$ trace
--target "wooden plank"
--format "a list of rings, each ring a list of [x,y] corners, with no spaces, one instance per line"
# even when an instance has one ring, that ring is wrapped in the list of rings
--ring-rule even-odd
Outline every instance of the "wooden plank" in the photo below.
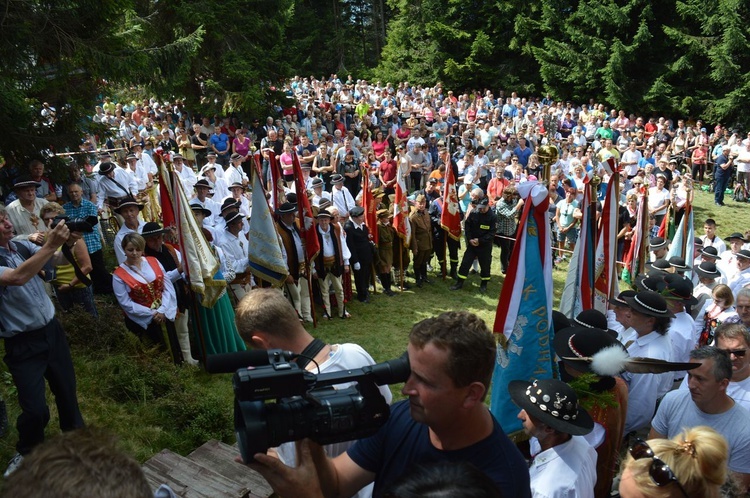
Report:
[[[241,483],[249,489],[253,496],[270,497],[274,492],[262,475],[244,465],[234,461],[235,457],[239,455],[239,449],[235,446],[231,446],[216,440],[210,440],[187,456],[188,458],[236,482]]]
[[[243,485],[228,478],[187,458],[181,456],[169,450],[165,449],[150,459],[142,466],[148,481],[155,489],[161,484],[167,484],[180,496],[186,498],[243,498],[253,496],[249,494],[249,489]]]

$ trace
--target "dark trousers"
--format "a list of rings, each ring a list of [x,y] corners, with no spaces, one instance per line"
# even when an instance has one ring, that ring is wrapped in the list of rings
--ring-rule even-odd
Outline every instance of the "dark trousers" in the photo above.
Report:
[[[360,260],[360,270],[354,270],[354,278],[358,301],[365,301],[369,296],[369,289],[371,274],[372,260]]]
[[[89,286],[84,288],[75,288],[65,291],[55,290],[55,294],[57,299],[64,311],[71,311],[76,304],[80,305],[81,307],[95,318],[98,318],[98,312],[95,305],[93,297],[92,287]]]
[[[463,255],[462,261],[458,271],[458,275],[459,279],[466,279],[473,262],[476,257],[480,266],[480,276],[482,281],[486,281],[490,280],[491,255],[492,249],[492,244],[487,242],[480,242],[479,246],[474,246],[467,243],[467,248]]]
[[[55,398],[61,430],[68,431],[83,427],[84,423],[77,401],[75,374],[68,344],[62,326],[55,317],[46,326],[36,330],[22,333],[10,338],[5,339],[5,362],[16,386],[21,415],[17,419],[17,426],[19,437],[16,447],[17,451],[23,455],[27,454],[37,445],[43,442],[45,428],[49,421],[50,415],[45,396],[45,378]]]
[[[730,179],[730,174],[722,174],[724,175],[714,177],[715,181],[715,189],[714,191],[715,203],[720,204],[724,204],[725,189],[726,189]],[[715,170],[720,170],[720,168],[715,168]]]
[[[495,242],[500,248],[501,252],[500,257],[501,265],[501,269],[504,274],[507,270],[514,246],[514,240],[510,239],[516,235],[514,234],[509,236],[505,235],[501,235],[495,238]]]
[[[450,266],[458,266],[459,259],[458,257],[458,253],[460,246],[460,242],[447,235],[447,231],[440,229],[440,236],[433,237],[433,245],[435,254],[437,257],[439,264],[444,265],[446,262],[446,245],[448,251]]]
[[[94,294],[113,294],[112,283],[112,275],[106,268],[102,249],[89,254],[92,265],[92,269],[89,275],[92,281]]]
[[[164,321],[167,332],[168,344],[166,343],[161,326],[152,320],[145,329],[126,316],[125,317],[125,324],[127,328],[142,340],[144,340],[144,335],[149,341],[161,345],[162,349],[170,350],[175,364],[182,364],[184,360],[181,351],[178,340],[174,322],[169,320]]]

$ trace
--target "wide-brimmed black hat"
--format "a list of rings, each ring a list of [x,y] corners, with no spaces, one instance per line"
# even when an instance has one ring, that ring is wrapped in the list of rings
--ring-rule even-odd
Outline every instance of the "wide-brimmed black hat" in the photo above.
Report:
[[[13,189],[29,188],[27,187],[39,188],[41,185],[41,183],[35,181],[28,176],[22,176],[17,179],[14,183]]]
[[[277,211],[280,214],[284,214],[295,213],[297,210],[297,205],[289,202],[284,202],[284,203],[280,205]]]
[[[331,176],[331,180],[330,180],[332,185],[333,185],[345,182],[344,181],[344,179],[343,175],[337,174],[335,174]]]
[[[240,221],[243,217],[242,215],[239,211],[235,211],[237,212],[229,213],[224,217],[226,225],[225,228],[228,229],[230,225],[231,224],[239,219]]]
[[[553,344],[556,355],[567,365],[579,372],[590,372],[602,376],[614,376],[620,374],[623,370],[623,362],[628,356],[626,347],[604,329],[574,326],[562,330],[555,336]]]
[[[194,189],[201,188],[206,188],[210,189],[212,187],[206,179],[199,179],[194,185]]]
[[[100,164],[99,170],[99,174],[101,175],[105,175],[115,170],[116,167],[114,163],[110,162],[104,162]]]
[[[530,383],[522,380],[510,381],[508,388],[509,394],[515,403],[533,417],[552,428],[561,432],[572,435],[584,435],[593,431],[594,423],[588,412],[579,405],[576,393],[570,386],[559,380],[551,379],[541,379]]]
[[[213,158],[217,157],[217,154],[214,152],[208,152],[207,155],[207,157],[215,157]]]
[[[324,183],[323,179],[319,177],[312,178],[311,185],[313,188],[318,187],[323,187]]]
[[[141,234],[144,238],[157,236],[164,233],[169,230],[162,228],[160,224],[156,222],[147,222],[142,229]]]
[[[321,210],[331,206],[331,202],[329,199],[325,198],[321,198],[319,201],[318,206]]]
[[[124,207],[133,206],[137,207],[141,212],[144,208],[144,204],[138,203],[136,199],[131,196],[127,196],[114,210],[116,213],[121,214],[121,211]]]
[[[613,337],[617,337],[617,332],[608,328],[607,319],[605,315],[601,311],[594,309],[582,310],[575,318],[570,321],[570,326],[580,326],[588,328],[593,328],[605,330],[610,335]]]
[[[693,268],[687,264],[684,258],[677,256],[672,256],[668,261],[670,266],[677,271],[687,271]]]
[[[660,271],[664,273],[668,273],[672,267],[669,261],[663,258],[661,258],[645,264],[646,270],[656,270]]]
[[[553,330],[555,334],[561,330],[570,327],[570,321],[568,317],[563,313],[557,310],[553,310],[552,313]]]
[[[329,212],[324,209],[320,209],[322,210],[319,210],[315,217],[318,218],[332,218],[332,216]]]
[[[694,287],[692,281],[680,275],[675,274],[671,274],[665,277],[666,287],[662,293],[666,299],[681,300],[684,304],[694,305],[698,303],[698,301],[693,295],[693,291]]]
[[[651,273],[644,275],[639,275],[636,279],[636,286],[639,290],[660,293],[666,288],[666,284],[664,277],[668,273],[660,273],[652,274]]]
[[[240,160],[244,159],[243,158],[243,156],[237,153],[233,153],[230,158],[231,161]]]
[[[631,306],[626,302],[625,297],[633,297],[637,292],[633,290],[626,290],[621,292],[615,297],[608,299],[608,302],[616,306],[625,307]]]
[[[736,257],[743,259],[750,259],[750,250],[742,249],[735,254]]]
[[[242,183],[238,182],[233,182],[232,184],[228,186],[228,189],[239,188],[241,188],[243,191],[247,189],[246,188]]]
[[[236,209],[239,210],[240,204],[240,202],[235,200],[232,198],[226,198],[222,203],[220,211],[222,215],[227,211],[232,209]]]
[[[211,216],[212,212],[198,203],[191,203],[190,206],[191,211],[196,212],[200,212],[206,217]]]
[[[668,243],[668,241],[661,237],[652,237],[649,243],[649,247],[652,251],[667,247]]]
[[[713,246],[708,246],[703,248],[700,252],[701,255],[705,257],[706,256],[717,259],[722,259],[720,255],[718,254],[718,250]]]
[[[748,241],[749,240],[745,239],[744,235],[738,232],[735,232],[731,234],[725,239],[728,241],[732,239],[739,239],[743,242],[747,243]]]
[[[138,160],[138,158],[135,154],[131,153],[126,155],[126,161],[133,160]]]
[[[656,292],[650,291],[637,292],[636,296],[624,298],[631,309],[644,315],[659,318],[673,318],[674,314],[668,309],[666,301],[661,295]]]
[[[710,261],[702,261],[694,270],[700,277],[714,279],[718,278],[722,275],[718,270],[715,263]]]

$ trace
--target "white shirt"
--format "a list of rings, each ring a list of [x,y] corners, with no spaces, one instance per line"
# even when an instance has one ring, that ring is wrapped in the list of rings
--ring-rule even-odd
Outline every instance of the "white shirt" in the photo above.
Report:
[[[313,195],[312,200],[312,205],[315,206],[319,206],[320,202],[322,199],[326,199],[331,202],[331,193],[324,191],[322,191],[320,195],[316,194]]]
[[[338,186],[334,186],[332,192],[332,202],[339,212],[340,216],[345,219],[349,217],[349,211],[356,206],[356,204],[351,194],[347,188],[342,186],[339,190]]]
[[[225,172],[224,177],[226,181],[228,186],[231,186],[233,183],[246,184],[248,180],[246,173],[243,170],[236,167],[232,164],[233,165],[228,166]],[[218,168],[217,171],[218,174]]]
[[[748,410],[750,410],[750,377],[748,377],[743,380],[736,382],[730,381],[726,389],[726,393],[738,404]],[[680,390],[689,390],[687,375],[679,387]]]
[[[695,333],[695,322],[691,316],[684,311],[675,314],[675,318],[672,319],[667,335],[670,339],[672,346],[672,361],[679,362],[689,362],[689,352],[696,347],[698,340],[698,334]],[[673,376],[674,380],[682,379],[685,375],[685,371],[676,371]]]
[[[629,396],[624,434],[648,426],[654,414],[657,400],[663,396],[670,389],[673,382],[673,373],[653,374],[633,374],[625,372],[621,375],[628,385]],[[633,341],[627,349],[630,357],[644,357],[672,361],[672,346],[668,336],[652,332],[642,337],[638,337],[634,329],[632,333],[625,342]]]
[[[226,229],[221,238],[220,245],[227,259],[227,263],[234,269],[237,274],[245,272],[249,266],[248,251],[248,242],[242,230],[236,237]]]
[[[125,235],[129,233],[141,233],[145,224],[145,222],[141,220],[138,220],[139,223],[136,231],[129,228],[124,224],[122,225],[120,229],[116,235],[113,243],[114,247],[115,254],[118,264],[122,264],[126,260],[126,256],[123,248],[122,247],[122,241]]]
[[[163,303],[155,310],[151,309],[134,302],[129,295],[130,288],[117,274],[113,274],[113,289],[119,303],[125,314],[142,328],[146,329],[156,313],[163,313],[168,320],[174,320],[177,312],[176,293],[172,282],[161,264],[157,262],[164,276],[164,288],[161,299]],[[145,283],[154,281],[156,276],[147,260],[143,256],[138,273],[126,264],[119,265],[137,281]]]
[[[102,210],[105,200],[109,197],[117,199],[131,194],[134,198],[138,191],[138,187],[133,176],[125,169],[117,167],[114,171],[114,179],[104,176],[99,177],[97,192],[97,207]]]
[[[546,450],[536,455],[529,468],[531,492],[533,498],[594,498],[594,487],[597,479],[596,470],[597,454],[595,449],[581,436],[573,436],[569,441]]]
[[[20,199],[16,199],[9,204],[6,209],[8,217],[13,225],[16,234],[20,240],[27,240],[29,235],[38,232],[46,232],[47,228],[40,215],[41,208],[50,202],[45,199],[36,197],[30,211],[22,206]],[[36,227],[32,222],[32,217],[36,217]]]
[[[187,195],[190,195],[196,182],[197,182],[197,177],[194,171],[190,167],[185,164],[183,164],[182,168],[179,172],[175,167],[175,173],[180,180]]]
[[[729,280],[727,285],[729,286],[736,300],[737,293],[745,286],[750,285],[750,267],[749,267],[741,271],[737,271]]]
[[[149,154],[142,152],[137,163],[139,168],[143,168],[147,174],[150,174],[154,176],[158,176],[158,168],[156,164]]]
[[[726,244],[719,236],[715,236],[713,240],[709,240],[705,235],[699,238],[703,241],[703,247],[715,247],[717,251],[717,254],[723,257],[723,253],[728,250]]]

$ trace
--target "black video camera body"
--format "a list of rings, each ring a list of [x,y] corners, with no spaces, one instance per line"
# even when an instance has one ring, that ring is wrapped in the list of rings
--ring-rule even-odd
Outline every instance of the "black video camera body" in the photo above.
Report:
[[[53,220],[51,224],[51,229],[54,229],[58,225],[60,221],[64,221],[71,232],[75,232],[90,233],[94,231],[94,227],[98,224],[98,218],[95,216],[90,216],[83,218],[69,218],[68,216],[58,215]]]
[[[406,381],[411,373],[407,355],[382,363],[361,368],[320,374],[316,375],[287,360],[280,350],[268,350],[270,365],[238,369],[233,377],[235,431],[243,462],[253,462],[253,455],[286,442],[309,438],[320,444],[328,444],[358,439],[372,435],[389,419],[390,408],[377,386]],[[347,383],[348,387],[338,389],[333,386]],[[277,403],[264,403],[271,399],[277,399]]]

